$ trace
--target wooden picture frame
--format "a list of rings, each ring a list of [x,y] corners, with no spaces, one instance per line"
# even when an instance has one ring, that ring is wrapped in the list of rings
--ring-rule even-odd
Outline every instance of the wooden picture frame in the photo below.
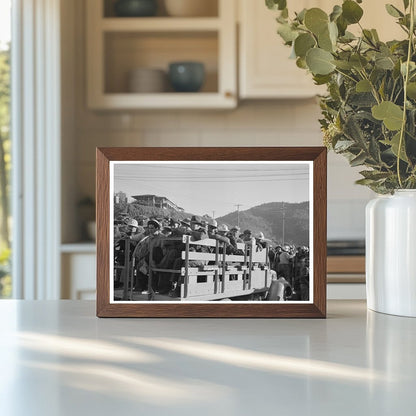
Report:
[[[327,150],[323,147],[268,147],[210,148],[137,148],[97,148],[96,155],[97,246],[97,317],[134,317],[251,318],[326,318],[326,265],[327,161]],[[115,294],[114,237],[116,230],[114,215],[114,194],[113,183],[114,169],[124,164],[138,168],[140,173],[150,163],[153,168],[160,166],[165,162],[167,167],[189,164],[195,170],[197,165],[209,170],[210,164],[221,165],[237,179],[243,170],[234,170],[234,166],[244,167],[251,163],[265,169],[265,173],[269,175],[268,169],[283,169],[286,165],[288,173],[283,175],[281,181],[298,180],[290,177],[292,166],[309,166],[308,184],[309,188],[308,210],[310,253],[310,267],[307,278],[312,277],[307,301],[282,301],[282,297],[271,297],[271,283],[281,278],[272,271],[267,253],[265,263],[250,263],[244,250],[244,262],[237,256],[232,257],[240,260],[237,268],[226,256],[226,249],[223,248],[224,260],[221,264],[216,261],[210,270],[204,273],[215,275],[211,280],[224,286],[231,272],[225,270],[235,270],[234,279],[243,279],[244,289],[251,288],[253,271],[264,273],[266,292],[261,292],[258,297],[236,297],[231,301],[223,302],[218,296],[210,302],[189,301],[190,297],[184,299],[184,288],[189,280],[188,271],[182,281],[179,301],[171,302],[147,301],[134,301],[134,296],[130,297],[131,301],[118,300]],[[217,250],[210,258],[218,260],[218,245],[224,243],[211,243],[211,252]],[[151,281],[152,272],[149,272],[149,291],[153,287]],[[189,257],[189,252],[182,252],[182,259]],[[246,251],[254,254],[254,238],[253,246]],[[130,287],[132,291],[134,277],[131,277]],[[200,270],[208,270],[210,266],[202,266]],[[129,281],[125,279],[124,284],[128,288]],[[256,301],[256,299],[265,299],[273,301]],[[218,294],[220,290],[217,286],[214,293]],[[240,302],[239,299],[255,301]],[[171,183],[175,182],[175,177],[171,177]],[[184,235],[184,242],[190,238]],[[271,194],[276,191],[272,187]]]

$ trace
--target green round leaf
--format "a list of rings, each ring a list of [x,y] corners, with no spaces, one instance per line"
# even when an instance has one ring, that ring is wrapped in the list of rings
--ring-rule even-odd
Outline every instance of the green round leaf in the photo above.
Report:
[[[306,62],[310,71],[315,75],[317,74],[321,75],[325,75],[330,73],[334,71],[335,67],[336,66],[332,63],[333,59],[333,55],[331,53],[319,48],[313,48],[308,51],[306,55]]]
[[[351,70],[352,68],[352,66],[350,62],[342,60],[335,60],[333,61],[332,61],[336,67],[342,70]]]
[[[305,15],[307,10],[305,7],[304,9],[302,9],[299,13],[295,13],[296,15],[296,20],[297,20],[302,23],[304,22]]]
[[[301,57],[298,57],[296,61],[297,68],[298,67],[302,69],[308,69],[308,67],[307,67],[305,58]]]
[[[356,91],[359,92],[371,92],[371,83],[367,80],[364,79],[364,80],[359,81],[356,85]]]
[[[286,8],[286,0],[266,0],[266,5],[269,9],[276,10],[282,10]]]
[[[407,94],[408,98],[415,100],[416,100],[416,82],[412,82],[407,84]]]
[[[408,159],[405,148],[405,142],[403,139],[401,147],[400,144],[400,132],[398,132],[392,139],[391,141],[383,141],[383,145],[384,144],[391,146],[391,150],[396,157],[399,156],[400,159],[408,163]],[[400,148],[400,157],[399,154],[399,146]]]
[[[307,10],[305,14],[304,23],[309,30],[316,35],[318,35],[326,30],[327,30],[327,25],[329,20],[328,16],[322,9],[318,8],[312,8]]]
[[[380,56],[375,59],[375,64],[378,68],[386,70],[391,70],[393,69],[395,64],[392,58],[393,57],[388,57]]]
[[[294,47],[296,55],[296,56],[304,58],[309,49],[313,48],[316,44],[315,39],[308,33],[304,33],[299,35],[296,39],[294,43]]]
[[[352,55],[349,61],[353,67],[359,70],[363,69],[368,63],[366,59],[362,56],[358,54],[353,54],[355,55]]]
[[[280,24],[277,31],[278,33],[286,43],[289,43],[295,40],[298,35],[298,31],[293,30],[289,24]]]
[[[328,28],[327,29],[327,30],[323,32],[318,35],[318,44],[320,48],[325,50],[329,52],[333,52],[334,48],[334,46],[331,39]]]
[[[329,84],[331,81],[331,75],[320,75],[318,74],[313,76],[313,79],[316,85],[320,85]]]
[[[331,39],[333,45],[336,45],[338,36],[338,28],[336,24],[337,23],[331,22],[328,25],[329,35]]]
[[[337,20],[340,15],[341,17],[342,11],[342,7],[338,5],[335,5],[331,14],[330,15],[330,21],[333,22]]]
[[[342,15],[338,17],[338,18],[336,21],[337,26],[340,36],[344,36],[345,35],[348,24],[348,23],[345,18]]]
[[[390,4],[386,4],[385,7],[388,13],[392,16],[397,18],[402,17],[405,15],[398,9],[394,6]]]
[[[335,51],[336,47],[337,40],[338,34],[338,29],[336,23],[332,22],[328,22],[330,23],[327,23],[326,27],[318,36],[318,44],[320,48],[325,50],[329,52],[331,52]]]
[[[402,125],[403,111],[400,106],[397,105],[390,101],[384,101],[379,104],[372,107],[372,114],[375,119],[383,121],[385,125],[388,129],[393,131],[400,130]]]
[[[358,23],[363,15],[363,10],[355,1],[349,0],[347,0],[343,3],[342,7],[343,13],[342,15],[346,21],[350,24]]]

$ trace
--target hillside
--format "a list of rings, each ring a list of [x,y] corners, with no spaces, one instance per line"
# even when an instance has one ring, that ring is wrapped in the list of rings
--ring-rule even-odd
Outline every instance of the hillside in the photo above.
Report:
[[[309,245],[309,202],[296,203],[274,202],[260,205],[239,213],[241,231],[248,229],[255,233],[262,231],[266,237],[276,242],[282,243],[283,208],[285,213],[285,242],[297,245]],[[226,224],[232,226],[237,224],[237,210],[231,213],[217,219],[218,224]]]
[[[140,217],[155,218],[161,218],[168,217],[172,218],[176,220],[182,220],[186,218],[190,218],[195,214],[184,212],[180,212],[173,209],[169,209],[153,207],[146,206],[133,202],[131,203],[126,203],[114,204],[114,219],[122,212],[126,212],[133,218],[139,219]]]
[[[285,211],[285,242],[297,245],[309,245],[309,202],[296,203],[274,202],[260,205],[239,213],[241,230],[249,229],[254,233],[263,232],[266,238],[273,240],[276,243],[282,243],[283,207]],[[165,209],[145,206],[134,203],[126,204],[114,204],[114,210],[115,218],[121,212],[128,212],[131,217],[139,219],[141,216],[161,218],[166,217],[170,217],[176,220],[190,218],[195,214],[186,212],[179,212],[173,209]],[[219,224],[225,224],[230,227],[237,224],[237,210],[231,213],[216,219]]]

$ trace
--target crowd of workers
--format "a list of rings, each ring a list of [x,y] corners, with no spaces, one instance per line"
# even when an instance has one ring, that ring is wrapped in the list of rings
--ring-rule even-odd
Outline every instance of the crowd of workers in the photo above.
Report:
[[[278,277],[282,277],[287,281],[291,288],[293,300],[309,300],[309,250],[307,246],[297,247],[287,244],[275,245],[260,232],[254,234],[248,229],[242,232],[238,226],[229,227],[224,224],[218,225],[216,220],[208,217],[194,217],[178,220],[169,217],[163,218],[148,218],[143,216],[136,218],[132,218],[127,213],[118,215],[114,223],[114,253],[115,269],[114,284],[115,290],[123,285],[124,279],[126,256],[133,267],[133,290],[143,293],[148,293],[149,269],[158,269],[158,273],[152,273],[152,290],[157,293],[164,294],[174,297],[180,296],[181,275],[175,271],[182,269],[183,263],[181,254],[184,249],[183,236],[189,234],[191,241],[200,241],[208,238],[220,241],[221,253],[223,249],[227,254],[244,255],[244,251],[240,249],[238,243],[249,245],[256,251],[261,251],[267,248],[270,267],[276,272]],[[190,250],[212,253],[216,248],[207,246],[191,246]],[[207,264],[202,260],[189,260],[189,267],[199,267]],[[128,239],[130,249],[128,254],[126,251],[126,243]]]

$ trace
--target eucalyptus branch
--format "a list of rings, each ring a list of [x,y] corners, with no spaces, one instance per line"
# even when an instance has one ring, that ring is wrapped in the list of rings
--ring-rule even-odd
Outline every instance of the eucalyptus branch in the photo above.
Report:
[[[381,101],[377,91],[374,85],[371,81],[367,75],[364,68],[362,66],[362,71],[360,71],[360,74],[364,80],[365,79],[370,85],[372,94],[378,105]]]
[[[397,173],[399,185],[402,189],[403,187],[400,170],[400,159],[404,138],[406,123],[407,97],[407,85],[409,78],[409,72],[413,46],[414,28],[414,0],[410,0],[409,7],[410,5],[410,26],[409,33],[408,50],[406,64],[406,70],[404,78],[404,85],[403,89],[404,93],[403,108],[403,113],[398,150],[397,159]]]
[[[335,68],[335,71],[349,79],[355,83],[359,82],[354,78],[343,72],[337,68]]]
[[[401,87],[394,98],[393,102],[396,103],[399,98],[400,94],[402,94],[403,88],[402,89]]]
[[[363,157],[355,160],[355,164],[367,166],[371,171],[365,182],[370,188],[382,193],[388,193],[401,188],[416,188],[416,145],[412,140],[416,140],[412,117],[416,117],[416,100],[414,88],[416,81],[416,71],[412,68],[416,50],[416,23],[415,16],[416,0],[404,0],[405,16],[392,7],[387,7],[388,11],[406,34],[405,40],[391,40],[387,42],[379,42],[376,35],[371,30],[367,30],[360,20],[364,12],[360,5],[361,1],[357,0],[356,4],[345,7],[338,5],[338,15],[331,15],[319,8],[305,9],[301,23],[298,16],[293,19],[289,17],[286,8],[278,24],[289,26],[294,35],[303,35],[297,42],[297,56],[308,54],[305,68],[327,87],[327,97],[321,97],[321,110],[324,117],[321,121],[324,133],[324,140],[334,144],[334,151],[355,158],[359,147]],[[344,18],[348,25],[353,24],[362,33],[351,37],[347,34],[344,39],[338,32],[334,50],[325,47],[328,37],[319,45],[320,34],[331,29],[328,25],[333,21],[337,22],[338,16]],[[287,27],[283,27],[281,36],[284,40],[291,35]],[[269,7],[273,8],[276,3],[285,4],[284,0],[268,0]],[[390,175],[383,180],[377,175],[377,171],[387,171]],[[348,147],[341,141],[347,137],[353,143]],[[361,112],[363,117],[356,117]],[[335,146],[341,140],[340,146]],[[369,91],[365,94],[359,93]]]
[[[398,81],[394,80],[392,90],[390,95],[389,100],[395,102],[393,99],[394,97],[394,91],[396,87],[397,82]]]

